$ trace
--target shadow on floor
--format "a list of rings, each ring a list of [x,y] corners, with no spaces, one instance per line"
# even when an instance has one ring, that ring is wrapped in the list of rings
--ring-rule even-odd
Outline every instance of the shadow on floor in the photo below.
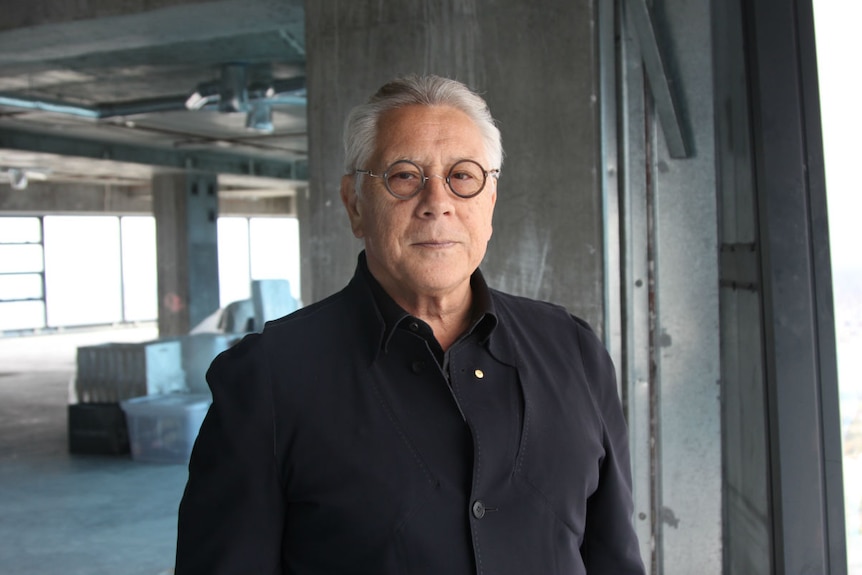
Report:
[[[128,456],[85,456],[68,454],[67,411],[69,383],[74,374],[74,354],[77,346],[110,341],[144,341],[156,337],[152,326],[141,329],[11,338],[0,338],[0,567],[0,572],[18,575],[165,575],[173,573],[176,531],[176,513],[187,476],[186,465],[160,465],[135,462]]]

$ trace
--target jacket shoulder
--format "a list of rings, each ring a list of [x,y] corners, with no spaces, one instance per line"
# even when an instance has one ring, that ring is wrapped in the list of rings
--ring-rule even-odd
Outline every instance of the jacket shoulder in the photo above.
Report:
[[[589,381],[615,380],[615,370],[608,351],[588,322],[572,314],[563,306],[548,302],[491,290],[493,300],[500,317],[500,322],[507,326],[507,330],[516,341],[518,349],[537,346],[545,354],[558,354],[573,358],[578,357],[581,365]],[[573,349],[578,351],[573,355]]]
[[[572,330],[572,334],[580,334],[584,332],[595,337],[592,327],[583,319],[570,313],[564,306],[545,301],[510,294],[491,289],[490,291],[497,310],[504,315],[506,320],[526,325],[532,325],[545,331],[550,327],[556,329]],[[546,322],[551,322],[549,326]]]
[[[348,296],[344,289],[316,303],[306,306],[280,318],[266,322],[263,332],[265,334],[298,327],[307,322],[317,323],[329,316],[339,316],[349,309]]]

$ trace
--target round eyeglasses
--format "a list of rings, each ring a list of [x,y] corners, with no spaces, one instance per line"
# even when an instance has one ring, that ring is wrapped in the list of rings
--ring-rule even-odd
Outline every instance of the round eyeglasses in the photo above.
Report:
[[[487,171],[476,161],[464,159],[457,162],[452,166],[446,176],[434,175],[426,176],[420,166],[409,160],[399,160],[390,165],[383,174],[376,174],[369,170],[358,169],[354,172],[382,179],[387,191],[396,198],[406,200],[413,198],[424,188],[427,181],[433,177],[444,179],[449,188],[456,196],[467,199],[477,196],[484,188],[488,177],[498,177],[501,170],[497,169]]]

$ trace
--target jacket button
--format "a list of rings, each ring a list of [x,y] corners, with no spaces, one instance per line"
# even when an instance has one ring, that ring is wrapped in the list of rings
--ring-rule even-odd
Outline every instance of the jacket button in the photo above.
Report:
[[[472,508],[472,512],[473,516],[477,519],[481,519],[485,516],[486,509],[482,501],[478,500],[473,503]]]
[[[425,362],[423,361],[414,361],[411,365],[411,369],[413,373],[418,374],[425,370]]]

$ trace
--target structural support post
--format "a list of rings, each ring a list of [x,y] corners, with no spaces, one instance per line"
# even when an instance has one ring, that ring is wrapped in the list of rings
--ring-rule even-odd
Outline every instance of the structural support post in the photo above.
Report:
[[[157,229],[157,259],[159,310],[158,324],[160,337],[188,334],[189,330],[219,308],[219,288],[217,234],[217,219],[218,211],[217,180],[215,174],[183,172],[179,173],[159,173],[154,175],[152,185],[154,211]]]
[[[769,437],[774,572],[841,575],[847,572],[843,504],[841,442],[830,261],[812,5],[810,1],[759,0],[745,4],[750,86],[757,199],[762,267],[767,409]]]
[[[506,153],[494,218],[494,232],[482,269],[490,285],[505,291],[556,302],[589,321],[602,336],[604,322],[603,225],[599,177],[597,82],[593,1],[549,0],[527,3],[520,0],[478,0],[467,2],[436,2],[356,0],[323,0],[306,3],[310,190],[297,198],[301,227],[303,299],[308,304],[342,287],[351,275],[360,246],[353,238],[337,191],[343,170],[341,131],[346,112],[395,75],[433,73],[458,79],[483,94],[501,128]]]

